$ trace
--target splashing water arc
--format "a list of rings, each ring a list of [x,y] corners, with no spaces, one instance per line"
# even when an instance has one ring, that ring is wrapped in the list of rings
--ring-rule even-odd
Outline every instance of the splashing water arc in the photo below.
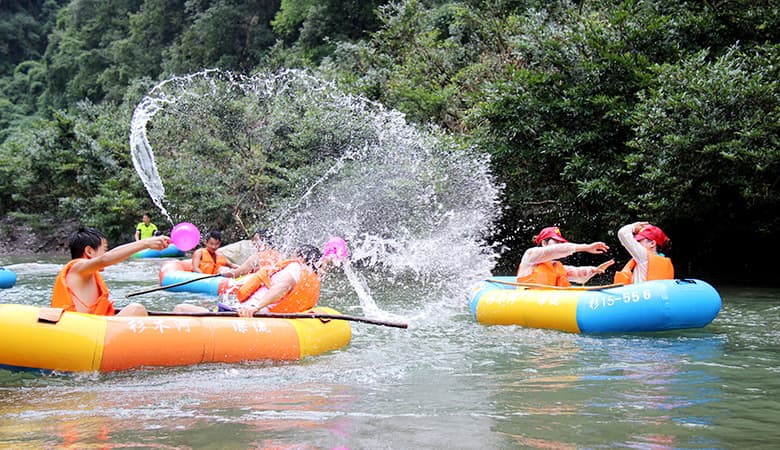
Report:
[[[345,93],[332,84],[303,71],[289,70],[273,74],[258,74],[248,77],[217,70],[207,70],[190,75],[172,78],[156,85],[135,109],[131,125],[130,142],[133,163],[152,200],[171,222],[166,206],[175,212],[176,205],[168,202],[153,151],[147,135],[147,128],[154,117],[156,129],[170,116],[181,114],[180,123],[189,125],[191,109],[181,104],[236,104],[233,98],[240,97],[248,112],[256,115],[249,130],[240,130],[265,146],[266,134],[278,139],[280,128],[289,136],[323,140],[309,145],[318,152],[311,166],[321,171],[289,185],[300,186],[295,193],[258,206],[257,216],[272,224],[276,245],[288,250],[302,243],[309,243],[321,247],[331,236],[342,236],[349,245],[352,268],[359,269],[368,280],[397,281],[406,286],[415,285],[444,297],[462,294],[465,283],[489,276],[496,257],[492,244],[485,242],[499,211],[498,198],[500,191],[489,172],[487,158],[457,144],[453,138],[434,127],[423,128],[409,124],[400,112],[386,109],[380,104]]]

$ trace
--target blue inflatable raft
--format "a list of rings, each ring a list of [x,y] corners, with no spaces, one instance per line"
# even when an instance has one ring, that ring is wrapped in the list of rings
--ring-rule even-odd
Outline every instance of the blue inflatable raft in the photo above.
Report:
[[[514,277],[494,277],[479,283],[473,288],[470,298],[471,313],[480,324],[517,325],[538,328],[547,328],[579,333],[650,332],[705,327],[716,317],[721,307],[721,297],[712,286],[703,281],[693,279],[659,280],[623,286],[599,288],[581,287],[564,288],[548,287],[539,288],[518,285]]]
[[[156,258],[179,257],[184,256],[185,252],[176,247],[177,246],[173,244],[169,244],[169,246],[162,250],[145,249],[134,254],[130,257],[135,259],[140,258]]]
[[[216,297],[227,289],[230,279],[222,276],[211,276],[202,273],[192,272],[192,264],[190,260],[178,260],[176,261],[170,261],[162,265],[159,272],[160,286],[169,286],[195,279],[195,281],[166,289],[171,292],[186,292],[203,294]]]
[[[13,287],[16,283],[17,277],[14,271],[4,268],[0,268],[0,288],[5,289]]]

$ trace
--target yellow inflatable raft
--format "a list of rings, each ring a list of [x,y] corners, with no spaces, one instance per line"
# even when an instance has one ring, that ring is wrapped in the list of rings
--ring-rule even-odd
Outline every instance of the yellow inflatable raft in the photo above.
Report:
[[[334,350],[345,346],[351,341],[351,329],[348,322],[340,320],[323,321],[316,319],[261,318],[173,316],[127,317],[116,316],[108,317],[65,311],[55,319],[42,320],[46,308],[14,304],[0,304],[0,368],[20,370],[61,371],[65,372],[114,371],[142,367],[190,365],[209,362],[235,362],[253,360],[293,360]],[[313,313],[330,315],[339,313],[329,308],[313,308]]]

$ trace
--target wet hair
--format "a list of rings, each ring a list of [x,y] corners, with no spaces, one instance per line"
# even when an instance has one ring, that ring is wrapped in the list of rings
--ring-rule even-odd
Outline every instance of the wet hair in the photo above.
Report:
[[[321,251],[316,247],[312,245],[301,245],[294,251],[294,255],[297,257],[303,258],[305,262],[317,272],[316,263],[321,259],[322,255]]]
[[[207,241],[212,238],[220,242],[222,241],[222,236],[220,231],[216,230],[211,230],[206,234],[204,242],[205,241]]]
[[[94,249],[98,249],[106,238],[100,231],[91,227],[80,226],[78,230],[72,233],[69,237],[69,246],[71,254],[71,258],[74,259],[83,257],[86,247],[91,247]]]

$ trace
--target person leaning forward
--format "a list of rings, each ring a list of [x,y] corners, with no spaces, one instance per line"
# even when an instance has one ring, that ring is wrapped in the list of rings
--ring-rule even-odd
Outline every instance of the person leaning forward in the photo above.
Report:
[[[166,236],[156,236],[125,244],[108,251],[108,241],[101,232],[92,227],[81,227],[69,236],[69,244],[72,260],[59,272],[54,285],[51,300],[51,307],[72,311],[108,316],[115,315],[113,302],[109,297],[109,291],[100,272],[106,267],[122,262],[138,251],[146,249],[163,250],[170,244],[170,238]],[[132,303],[122,308],[118,315],[148,316],[145,306],[137,303]]]
[[[579,267],[564,265],[557,260],[579,252],[585,252],[599,254],[606,252],[609,248],[604,242],[594,242],[590,244],[579,244],[571,243],[563,237],[558,227],[548,227],[543,229],[533,239],[537,246],[527,249],[523,255],[517,271],[517,282],[567,287],[571,286],[570,281],[585,283],[593,276],[603,272],[614,263],[614,260],[609,260],[595,267],[591,266]]]

